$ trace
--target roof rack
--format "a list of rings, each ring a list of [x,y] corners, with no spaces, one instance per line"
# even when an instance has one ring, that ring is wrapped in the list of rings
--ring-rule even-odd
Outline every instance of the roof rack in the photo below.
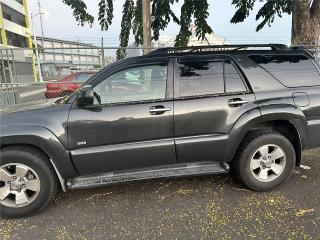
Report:
[[[281,44],[241,44],[239,45],[215,45],[201,46],[181,47],[172,47],[160,48],[153,51],[149,53],[149,55],[168,54],[173,53],[186,52],[207,51],[212,51],[233,50],[240,50],[250,48],[270,48],[273,50],[287,50],[289,49],[287,45]]]

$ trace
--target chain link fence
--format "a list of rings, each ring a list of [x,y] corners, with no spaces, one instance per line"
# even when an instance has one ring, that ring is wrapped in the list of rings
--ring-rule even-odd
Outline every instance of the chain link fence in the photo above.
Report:
[[[27,104],[65,96],[70,94],[80,87],[84,82],[101,69],[117,60],[117,55],[118,47],[99,48],[99,47],[79,48],[42,48],[30,50],[31,49],[0,49],[0,108],[7,108],[14,105],[23,104]],[[127,48],[120,51],[126,51],[126,57],[130,57],[139,56],[143,54],[142,48]]]
[[[32,102],[41,102],[46,100],[65,96],[70,94],[80,87],[83,83],[99,70],[117,60],[117,47],[99,48],[92,47],[88,48],[73,48],[37,49],[39,51],[27,49],[0,49],[0,108],[9,108],[15,105],[19,105],[28,104]],[[140,56],[144,51],[140,48],[121,49],[126,51],[126,57]],[[317,62],[320,64],[320,46],[316,48],[307,48],[314,56]],[[39,56],[37,60],[36,56]]]

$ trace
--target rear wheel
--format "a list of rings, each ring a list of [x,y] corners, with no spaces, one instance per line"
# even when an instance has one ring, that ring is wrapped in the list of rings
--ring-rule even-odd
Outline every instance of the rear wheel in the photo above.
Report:
[[[0,167],[0,216],[4,218],[14,218],[30,216],[40,212],[47,206],[57,190],[57,180],[54,171],[48,161],[47,157],[43,154],[31,148],[23,147],[9,147],[1,150]]]
[[[235,174],[240,181],[249,188],[256,191],[269,191],[286,181],[290,176],[295,166],[296,157],[294,149],[290,141],[279,133],[263,131],[254,133],[248,137],[246,139],[242,145],[238,154],[237,158],[234,163]]]

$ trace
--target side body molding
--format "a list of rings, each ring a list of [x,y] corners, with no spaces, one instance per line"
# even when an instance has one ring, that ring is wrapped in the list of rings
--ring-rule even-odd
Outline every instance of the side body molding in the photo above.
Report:
[[[51,131],[44,127],[36,125],[6,125],[1,128],[1,145],[20,144],[33,145],[31,146],[37,147],[44,151],[50,158],[56,170],[58,175],[65,179],[72,178],[78,175],[74,167],[70,158],[69,152],[64,148],[58,139]]]

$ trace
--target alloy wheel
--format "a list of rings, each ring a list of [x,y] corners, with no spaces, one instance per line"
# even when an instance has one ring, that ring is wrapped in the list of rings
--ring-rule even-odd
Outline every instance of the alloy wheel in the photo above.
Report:
[[[23,164],[17,163],[10,163],[0,167],[0,204],[8,207],[15,208],[23,207],[28,205],[32,203],[37,197],[40,191],[40,180],[36,172],[31,168]]]
[[[282,174],[285,169],[286,163],[286,155],[284,151],[281,147],[272,144],[268,144],[261,147],[255,152],[251,158],[250,165],[250,169],[253,176],[258,180],[262,182],[270,182],[278,178]]]

